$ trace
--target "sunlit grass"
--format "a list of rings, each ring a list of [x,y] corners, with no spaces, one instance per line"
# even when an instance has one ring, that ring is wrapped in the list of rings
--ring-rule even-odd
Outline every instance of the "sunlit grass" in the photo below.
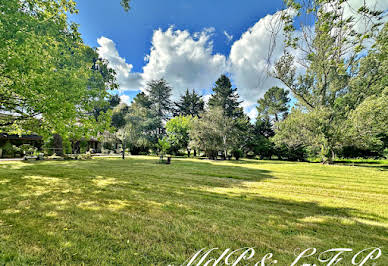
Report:
[[[289,265],[293,258],[295,249],[315,247],[322,251],[331,248],[346,247],[358,250],[370,247],[381,247],[385,253],[376,265],[388,265],[387,249],[388,237],[388,172],[385,164],[368,164],[356,166],[335,165],[331,166],[309,163],[246,160],[240,161],[216,161],[189,159],[174,159],[171,165],[158,164],[156,157],[131,157],[124,161],[120,159],[97,159],[86,161],[0,162],[0,263],[21,264],[120,264],[125,265],[180,264],[201,248],[237,249],[243,247],[254,247],[258,254],[274,253],[280,265]],[[341,264],[349,265],[349,257]]]

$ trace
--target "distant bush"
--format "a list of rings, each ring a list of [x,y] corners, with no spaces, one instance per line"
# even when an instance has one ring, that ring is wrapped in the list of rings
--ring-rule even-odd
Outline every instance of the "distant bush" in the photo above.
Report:
[[[6,158],[12,158],[16,156],[20,151],[17,147],[13,145],[8,141],[1,147],[2,151],[2,156]]]
[[[19,148],[21,152],[25,155],[31,155],[38,149],[33,146],[29,144],[24,144],[19,147]]]

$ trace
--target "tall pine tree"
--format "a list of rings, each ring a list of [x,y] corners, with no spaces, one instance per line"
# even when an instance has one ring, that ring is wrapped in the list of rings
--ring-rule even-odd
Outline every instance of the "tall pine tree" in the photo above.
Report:
[[[264,97],[259,99],[257,103],[258,103],[257,110],[259,115],[258,119],[268,120],[274,122],[278,122],[282,120],[287,116],[289,107],[288,104],[290,102],[290,98],[288,97],[289,91],[284,90],[283,88],[275,87],[271,87],[264,95]]]
[[[180,100],[177,102],[175,104],[177,108],[176,111],[176,115],[180,115],[185,116],[190,115],[194,117],[196,116],[199,117],[199,115],[204,109],[204,102],[200,95],[195,92],[193,89],[191,93],[190,93],[189,89],[187,89],[185,95],[181,96]]]
[[[243,116],[243,109],[239,106],[241,102],[237,93],[237,88],[233,88],[230,79],[225,75],[221,75],[221,77],[216,81],[216,85],[213,89],[214,93],[209,100],[208,104],[211,109],[215,107],[221,107],[223,110],[225,115],[232,118],[237,118]]]
[[[171,93],[172,89],[163,78],[158,80],[153,80],[147,83],[146,91],[148,95],[148,98],[151,103],[150,107],[155,117],[158,121],[158,126],[157,133],[158,137],[165,132],[164,131],[163,123],[169,119],[171,115],[172,106],[171,97]]]

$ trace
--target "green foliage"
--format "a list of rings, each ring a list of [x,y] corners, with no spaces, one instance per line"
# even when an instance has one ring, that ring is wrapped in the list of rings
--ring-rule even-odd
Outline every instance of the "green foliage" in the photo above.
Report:
[[[354,110],[350,114],[349,127],[347,133],[353,144],[356,144],[358,147],[365,148],[377,151],[383,151],[388,145],[388,106],[387,108],[388,100],[388,86],[381,95],[374,95],[367,98]]]
[[[190,92],[187,88],[185,95],[181,96],[180,100],[176,104],[177,108],[176,112],[178,116],[179,115],[188,116],[189,115],[193,117],[199,117],[200,113],[204,112],[204,102],[200,95],[197,94],[194,89],[190,94]]]
[[[129,11],[130,9],[130,0],[121,0],[121,4],[125,11]]]
[[[209,158],[216,158],[219,151],[223,152],[224,157],[226,158],[229,151],[241,149],[240,144],[240,140],[243,132],[239,130],[238,120],[234,120],[224,114],[224,110],[220,107],[215,107],[202,114],[202,119],[197,119],[193,121],[192,129],[190,132],[191,141],[190,146],[204,151]]]
[[[293,109],[289,116],[283,121],[277,124],[277,129],[273,140],[278,147],[285,145],[288,149],[296,149],[303,148],[308,146],[320,150],[320,154],[323,162],[332,162],[335,149],[339,149],[341,145],[342,136],[339,130],[341,121],[336,118],[338,117],[327,109],[321,108],[305,113],[298,109]]]
[[[152,104],[151,107],[153,111],[160,121],[160,122],[165,121],[169,118],[171,113],[172,103],[170,98],[172,89],[164,79],[158,80],[153,80],[147,83],[146,91],[147,91],[149,100]]]
[[[129,107],[124,103],[121,103],[114,108],[112,114],[112,118],[111,125],[117,129],[123,128],[126,124],[126,116],[127,116],[129,111]]]
[[[264,97],[258,100],[258,104],[257,108],[258,114],[258,119],[263,119],[270,120],[274,122],[278,122],[286,117],[288,113],[288,104],[290,101],[289,96],[288,98],[289,91],[284,90],[283,88],[275,87],[271,87],[264,95]]]
[[[284,16],[286,39],[285,43],[288,50],[275,65],[274,75],[288,87],[297,101],[296,107],[300,110],[294,110],[292,117],[277,125],[275,141],[278,145],[285,145],[289,147],[304,146],[313,150],[319,147],[323,162],[332,162],[335,154],[345,143],[347,134],[345,130],[349,114],[369,94],[375,95],[375,91],[367,89],[366,83],[373,87],[373,78],[386,74],[382,72],[378,75],[372,74],[372,79],[362,77],[363,66],[360,69],[360,63],[365,52],[364,42],[373,40],[376,36],[379,23],[380,12],[373,12],[365,6],[358,12],[368,15],[368,23],[364,24],[364,32],[359,32],[352,17],[343,16],[344,9],[348,1],[336,1],[326,0],[301,3],[297,1],[291,0],[287,2],[287,6],[296,10],[296,17],[292,17],[292,12],[286,12]],[[314,31],[311,31],[311,25],[301,25],[302,34],[291,25],[302,15],[308,16],[314,20]],[[296,72],[295,61],[304,63],[300,64],[303,69]],[[293,55],[294,48],[301,54],[297,59]],[[363,84],[359,89],[354,89],[355,84]],[[295,41],[297,35],[303,39]],[[363,93],[353,93],[357,91],[363,91]]]
[[[208,104],[210,108],[221,107],[226,116],[235,118],[236,117],[240,117],[243,115],[243,111],[241,107],[239,107],[240,103],[236,88],[232,88],[231,80],[225,75],[221,75],[221,77],[216,81],[216,85],[213,89],[214,94],[210,98]]]
[[[188,149],[190,138],[189,134],[192,126],[193,121],[193,117],[189,115],[185,116],[180,115],[169,120],[166,124],[166,130],[169,142],[170,142],[172,147],[173,146],[175,147],[179,150],[180,149]]]
[[[33,146],[29,144],[24,144],[19,147],[19,148],[22,153],[27,155],[27,154],[31,155],[38,149]]]
[[[171,145],[169,141],[168,138],[164,137],[164,138],[158,140],[158,142],[157,146],[159,155],[163,156],[167,153],[168,149],[172,146]]]
[[[116,88],[113,70],[109,69],[106,62],[98,58],[98,53],[83,43],[77,30],[77,25],[68,23],[67,14],[77,12],[74,1],[55,1],[51,0],[43,1],[33,0],[29,1],[9,0],[0,3],[0,64],[0,104],[5,115],[0,116],[0,128],[5,131],[19,133],[33,131],[47,137],[54,133],[58,133],[64,138],[73,138],[89,135],[93,135],[109,126],[109,114],[105,113],[98,115],[97,119],[91,114],[96,106],[102,106],[108,94],[107,89]]]
[[[8,141],[1,147],[2,151],[2,156],[7,158],[11,158],[15,157],[16,152],[18,151],[17,147],[13,145]]]

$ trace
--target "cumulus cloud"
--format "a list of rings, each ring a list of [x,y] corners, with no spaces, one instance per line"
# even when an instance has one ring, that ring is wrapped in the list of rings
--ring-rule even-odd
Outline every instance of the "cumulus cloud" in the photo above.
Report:
[[[175,96],[182,94],[185,89],[190,88],[202,89],[210,87],[214,82],[226,69],[226,56],[218,54],[213,54],[213,47],[210,39],[214,29],[206,29],[202,32],[191,34],[187,31],[175,30],[172,26],[164,32],[160,29],[154,31],[150,54],[146,57],[147,63],[144,67],[142,75],[144,82],[154,79],[165,78],[167,82],[171,85]]]
[[[118,84],[120,85],[120,90],[139,90],[142,84],[142,78],[140,73],[131,73],[133,65],[126,63],[125,59],[120,56],[113,41],[105,37],[100,37],[97,41],[100,46],[97,49],[99,56],[109,61],[109,66],[116,71]]]
[[[245,111],[250,119],[252,120],[256,120],[258,113],[256,106],[252,106],[247,110],[245,110]]]
[[[264,94],[266,90],[273,86],[281,86],[280,82],[269,75],[273,62],[277,60],[283,53],[283,38],[281,20],[281,10],[273,15],[268,15],[257,22],[254,26],[249,29],[232,45],[229,57],[229,70],[242,98],[247,101],[248,105],[254,104],[258,98]]]
[[[124,94],[125,95],[121,95],[120,98],[121,102],[126,104],[129,105],[131,104],[130,99],[130,97],[129,96]]]
[[[273,39],[270,30],[279,27],[280,17],[280,12],[273,15],[269,15],[259,20],[253,27],[249,29],[232,45],[229,57],[219,54],[214,54],[211,38],[214,32],[213,28],[205,29],[201,32],[191,33],[186,30],[178,30],[171,27],[164,31],[160,29],[154,30],[150,52],[145,58],[146,63],[143,69],[143,73],[133,73],[131,64],[126,63],[125,59],[120,56],[113,41],[104,37],[98,38],[98,52],[100,56],[108,60],[110,65],[117,73],[118,82],[122,90],[143,90],[149,80],[164,78],[173,87],[173,94],[175,98],[182,94],[187,88],[204,89],[209,89],[222,73],[229,72],[244,103],[244,109],[248,110],[267,89],[280,83],[267,75],[269,67],[268,56],[268,49],[274,46],[271,59],[276,60],[283,52],[282,40],[278,38],[283,34],[277,34],[276,45],[272,43]],[[233,36],[223,31],[228,40],[232,40]],[[205,101],[210,97],[206,94]],[[130,100],[126,98],[122,100]]]

